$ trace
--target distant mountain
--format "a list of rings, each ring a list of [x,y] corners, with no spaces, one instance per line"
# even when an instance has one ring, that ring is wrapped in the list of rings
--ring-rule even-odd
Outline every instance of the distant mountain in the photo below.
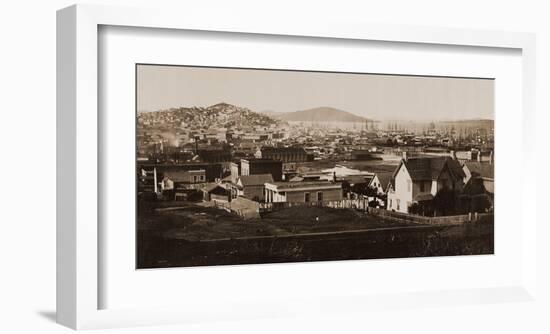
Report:
[[[271,110],[262,110],[264,111],[260,111],[260,113],[268,116],[271,117],[277,118],[282,115],[282,113]]]
[[[284,113],[280,113],[277,115],[271,115],[274,117],[287,121],[310,122],[317,122],[321,121],[326,122],[364,122],[370,119],[368,119],[345,111],[330,107],[318,107],[310,109],[293,112]]]

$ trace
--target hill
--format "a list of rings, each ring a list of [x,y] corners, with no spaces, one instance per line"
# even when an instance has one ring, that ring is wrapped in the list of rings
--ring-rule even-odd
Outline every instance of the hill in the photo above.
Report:
[[[268,126],[281,123],[281,121],[260,113],[254,112],[247,108],[241,107],[226,103],[220,103],[207,107],[181,107],[155,111],[151,112],[138,112],[138,127],[149,129],[161,127],[165,129],[172,130],[184,128],[197,129],[222,128],[241,128],[259,126]]]

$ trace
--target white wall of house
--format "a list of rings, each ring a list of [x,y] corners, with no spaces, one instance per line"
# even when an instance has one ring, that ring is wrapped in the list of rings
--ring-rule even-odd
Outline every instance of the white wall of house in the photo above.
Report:
[[[399,169],[395,176],[395,187],[392,200],[392,209],[396,211],[401,212],[407,213],[409,205],[411,205],[413,198],[413,183],[409,173],[406,168],[404,164],[402,164]]]

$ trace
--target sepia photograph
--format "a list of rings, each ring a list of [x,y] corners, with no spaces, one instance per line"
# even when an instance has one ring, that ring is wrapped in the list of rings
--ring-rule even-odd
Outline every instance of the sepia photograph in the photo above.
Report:
[[[494,79],[457,77],[189,66],[180,65],[136,64],[136,265],[137,269],[298,262],[494,254]]]

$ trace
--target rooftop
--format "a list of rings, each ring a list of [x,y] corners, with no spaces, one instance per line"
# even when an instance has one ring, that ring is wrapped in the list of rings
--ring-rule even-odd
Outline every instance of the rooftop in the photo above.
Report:
[[[296,189],[296,190],[306,188],[342,188],[341,183],[337,183],[326,181],[306,181],[304,182],[270,182],[266,183],[276,186],[278,191],[290,191]]]
[[[208,184],[202,188],[203,191],[210,192],[216,188],[221,187],[219,188],[224,188],[219,185],[220,184],[214,183],[210,183]]]
[[[201,170],[176,170],[168,172],[167,172],[163,175],[168,178],[175,182],[182,182],[187,181],[190,175],[194,175],[201,174],[199,175],[205,174],[205,170],[203,169],[199,169]]]
[[[390,183],[393,176],[393,172],[380,172],[376,174],[381,184],[383,189],[386,190],[388,187],[389,183]]]
[[[273,178],[271,174],[257,174],[255,175],[243,175],[239,177],[239,179],[243,186],[263,185],[266,183],[271,183],[273,182]]]
[[[475,176],[480,176],[482,177],[494,179],[494,164],[475,162],[466,162],[465,164],[468,168],[474,177]]]
[[[465,175],[461,165],[455,160],[450,157],[423,157],[421,158],[410,158],[402,161],[413,180],[433,180],[437,179],[446,166],[449,169],[450,173],[459,178],[463,178]]]
[[[252,158],[246,158],[241,159],[241,162],[246,161],[250,163],[281,163],[281,161],[277,160],[270,159]]]
[[[304,149],[300,147],[263,147],[262,146],[261,151],[272,152],[286,152],[303,153],[305,154],[306,153]]]

